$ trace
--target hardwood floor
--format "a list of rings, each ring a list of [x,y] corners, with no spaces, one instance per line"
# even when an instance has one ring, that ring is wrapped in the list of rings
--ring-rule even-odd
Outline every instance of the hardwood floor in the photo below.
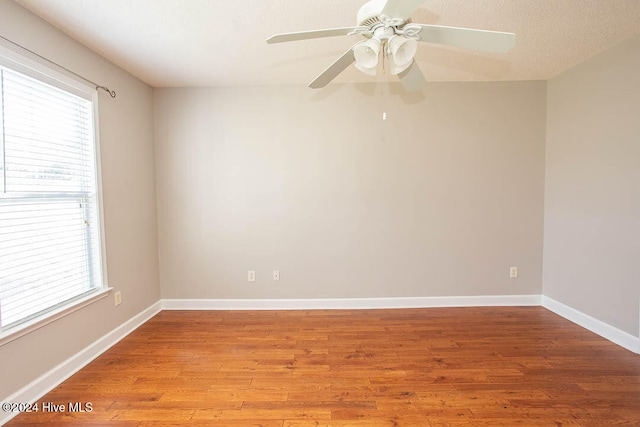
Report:
[[[65,406],[65,413],[23,413],[8,423],[8,427],[48,425],[119,426],[262,426],[266,427],[341,426],[563,426],[640,425],[640,357],[601,338],[540,307],[308,311],[163,311],[40,400]],[[68,412],[68,402],[91,403],[92,412]]]

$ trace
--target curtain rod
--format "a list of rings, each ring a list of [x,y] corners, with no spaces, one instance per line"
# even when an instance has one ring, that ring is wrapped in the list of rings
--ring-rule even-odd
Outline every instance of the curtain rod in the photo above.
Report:
[[[79,74],[74,72],[63,66],[35,52],[19,44],[0,35],[0,38],[40,58],[64,70],[85,81],[95,86],[96,90],[100,89],[106,91],[112,98],[116,98],[116,93],[114,90],[110,90],[108,87],[100,85],[94,82]]]

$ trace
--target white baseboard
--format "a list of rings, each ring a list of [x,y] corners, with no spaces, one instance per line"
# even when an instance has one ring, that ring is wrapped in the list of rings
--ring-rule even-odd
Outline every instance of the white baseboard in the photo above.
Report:
[[[3,402],[23,403],[36,401],[64,381],[129,334],[156,314],[161,310],[161,303],[157,302],[99,339],[87,347],[10,396],[6,398]],[[18,413],[0,412],[0,425],[6,423]]]
[[[430,297],[405,297],[371,298],[302,299],[161,299],[162,310],[302,310],[325,309],[377,309],[410,308],[456,307],[479,306],[541,306],[541,295],[500,295],[498,296]]]
[[[640,354],[640,338],[634,336],[617,328],[610,325],[546,296],[542,296],[542,306],[547,309],[584,328],[614,343],[635,353]]]

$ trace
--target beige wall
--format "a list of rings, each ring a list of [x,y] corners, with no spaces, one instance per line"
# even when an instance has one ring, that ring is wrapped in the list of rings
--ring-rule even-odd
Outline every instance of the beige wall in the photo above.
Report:
[[[639,337],[640,301],[640,275],[637,264],[640,259],[640,36],[585,62],[548,82],[546,178],[544,258],[544,294],[604,322]]]
[[[157,251],[157,233],[153,136],[153,97],[151,88],[61,33],[11,1],[0,0],[0,34],[69,68],[117,91],[117,99],[112,99],[101,91],[99,102],[101,147],[107,256],[109,284],[122,292],[123,304],[114,308],[112,295],[36,331],[0,347],[0,401],[76,353],[158,300],[159,294]]]
[[[292,86],[207,89],[156,89],[155,94],[156,152],[161,290],[163,298],[313,298],[541,294],[541,282],[546,84],[542,82],[430,84],[423,97],[393,94],[387,98],[389,120],[382,122],[382,104],[375,85],[334,85],[324,93]],[[508,279],[509,266],[519,266],[519,279]],[[247,270],[256,270],[257,282],[247,283]],[[273,269],[281,270],[281,281],[270,280]]]

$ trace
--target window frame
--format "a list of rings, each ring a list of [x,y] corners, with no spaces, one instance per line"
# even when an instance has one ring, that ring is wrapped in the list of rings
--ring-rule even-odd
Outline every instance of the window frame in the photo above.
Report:
[[[111,288],[108,283],[106,245],[104,222],[100,142],[98,100],[98,93],[96,88],[78,79],[62,69],[55,69],[43,59],[28,51],[20,51],[14,46],[0,39],[0,64],[12,70],[90,101],[92,105],[93,137],[94,148],[96,199],[96,211],[98,219],[97,235],[100,241],[98,246],[100,269],[99,286],[88,292],[71,299],[31,319],[0,332],[0,346],[12,341],[82,308],[106,297]],[[0,134],[0,145],[4,144],[4,136]]]

